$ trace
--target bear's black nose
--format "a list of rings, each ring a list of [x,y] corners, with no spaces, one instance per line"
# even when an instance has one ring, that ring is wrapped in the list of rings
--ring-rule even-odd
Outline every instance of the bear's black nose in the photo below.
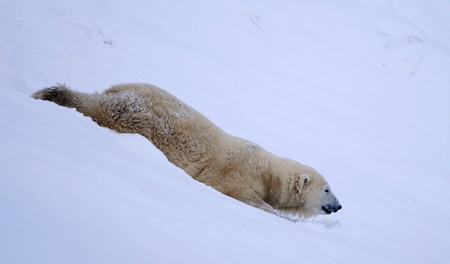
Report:
[[[327,205],[323,206],[322,205],[322,210],[324,210],[326,214],[336,213],[338,210],[342,209],[342,206],[340,205],[336,206],[338,207]]]

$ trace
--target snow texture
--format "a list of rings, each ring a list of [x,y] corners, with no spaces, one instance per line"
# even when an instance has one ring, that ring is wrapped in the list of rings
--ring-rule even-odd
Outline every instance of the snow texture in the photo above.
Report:
[[[295,0],[203,1],[160,0],[96,1],[17,0],[0,2],[0,194],[0,263],[359,263],[447,263],[450,258],[450,94],[450,2],[446,0],[299,1]],[[146,139],[137,135],[119,134],[101,127],[74,110],[30,98],[31,93],[60,82],[82,92],[102,91],[115,84],[134,82],[152,83],[165,89],[208,117],[228,133],[251,140],[277,155],[294,159],[315,168],[327,179],[344,208],[336,214],[291,222],[238,202],[194,180],[173,165]]]

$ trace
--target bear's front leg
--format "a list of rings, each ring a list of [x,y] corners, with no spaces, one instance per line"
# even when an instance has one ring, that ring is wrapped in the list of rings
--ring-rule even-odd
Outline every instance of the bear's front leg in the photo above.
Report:
[[[256,192],[245,192],[243,193],[228,193],[229,196],[234,198],[242,202],[257,208],[273,214],[278,216],[277,212],[276,211],[272,206],[268,204],[261,198],[259,196]]]
[[[262,200],[260,199],[258,200],[248,200],[244,202],[246,203],[253,206],[257,208],[265,211],[269,213],[271,213],[278,216],[278,215],[274,208]]]

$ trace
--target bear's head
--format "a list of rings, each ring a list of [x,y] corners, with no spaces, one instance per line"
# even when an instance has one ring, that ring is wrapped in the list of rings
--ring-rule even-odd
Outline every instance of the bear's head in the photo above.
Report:
[[[329,185],[322,175],[310,167],[301,164],[291,160],[284,160],[284,165],[282,169],[282,175],[279,175],[281,183],[281,189],[278,195],[277,200],[273,207],[283,213],[289,213],[298,215],[304,217],[308,217],[323,214],[329,214],[334,213],[342,208],[338,200],[333,193]]]

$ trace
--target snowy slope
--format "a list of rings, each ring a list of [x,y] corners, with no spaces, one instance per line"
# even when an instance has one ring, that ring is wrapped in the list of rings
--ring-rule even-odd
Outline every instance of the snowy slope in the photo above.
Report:
[[[340,1],[255,0],[203,1],[160,0],[96,1],[17,0],[0,2],[0,170],[0,263],[447,263],[450,256],[450,204],[450,80],[450,2],[445,0],[421,1]],[[281,156],[292,158],[316,168],[328,180],[343,206],[339,213],[293,223],[245,205],[195,181],[170,163],[150,142],[137,135],[120,135],[100,127],[74,110],[30,98],[32,91],[63,81],[74,89],[88,92],[101,91],[114,84],[126,82],[148,82],[162,87],[203,113],[229,133],[248,139]]]

